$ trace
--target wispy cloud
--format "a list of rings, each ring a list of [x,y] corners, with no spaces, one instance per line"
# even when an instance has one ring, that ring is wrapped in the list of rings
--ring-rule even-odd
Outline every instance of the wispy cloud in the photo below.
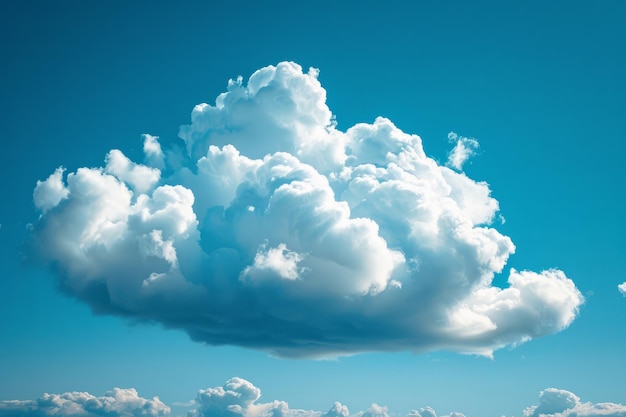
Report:
[[[626,296],[626,282],[619,284],[617,287],[620,293],[622,293],[622,295]]]
[[[472,156],[476,154],[476,150],[479,146],[478,141],[472,138],[470,138],[459,136],[454,132],[450,132],[448,135],[448,140],[455,144],[454,148],[450,151],[446,165],[447,165],[459,171],[461,171],[465,162]]]
[[[560,269],[537,272],[509,270],[507,289],[491,286],[494,275],[501,272],[516,246],[491,225],[499,206],[488,185],[441,165],[425,154],[420,136],[403,132],[385,117],[340,131],[326,102],[326,93],[318,80],[318,70],[303,71],[297,64],[286,62],[257,70],[245,84],[241,77],[228,83],[228,91],[218,96],[214,105],[198,104],[192,111],[191,124],[180,127],[180,143],[162,147],[156,136],[144,135],[145,163],[133,162],[119,150],[110,150],[104,166],[67,173],[61,168],[35,187],[34,200],[42,215],[33,228],[32,245],[37,256],[51,266],[65,292],[87,303],[94,311],[154,322],[185,330],[193,339],[210,344],[233,344],[293,357],[333,356],[364,351],[409,350],[418,352],[439,349],[488,355],[498,348],[560,331],[574,320],[584,297]],[[451,164],[459,170],[472,141],[457,138],[465,150]]]

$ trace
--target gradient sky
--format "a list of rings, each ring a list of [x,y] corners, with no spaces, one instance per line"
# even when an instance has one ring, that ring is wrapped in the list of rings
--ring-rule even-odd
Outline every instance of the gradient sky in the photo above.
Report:
[[[262,401],[285,400],[293,408],[325,410],[338,400],[354,411],[367,409],[372,402],[385,405],[398,416],[429,405],[443,415],[457,410],[468,416],[520,416],[523,409],[538,402],[539,391],[552,387],[572,391],[584,401],[626,404],[624,349],[626,345],[626,300],[616,287],[626,280],[625,172],[622,166],[626,137],[622,126],[626,112],[626,3],[619,1],[416,2],[412,7],[398,2],[270,2],[262,6],[236,2],[216,6],[209,2],[27,2],[4,2],[0,7],[1,54],[0,89],[3,147],[0,152],[4,201],[0,206],[0,374],[0,400],[33,399],[45,392],[87,391],[97,396],[114,387],[134,387],[145,399],[157,395],[168,405],[192,401],[198,389],[223,385],[231,376],[245,378],[263,390]],[[255,70],[287,60],[320,70],[319,78],[340,131],[383,115],[406,133],[420,135],[426,154],[443,165],[454,144],[448,141],[448,132],[476,139],[481,146],[462,168],[469,178],[487,182],[506,222],[496,219],[493,227],[513,240],[517,249],[493,284],[504,288],[509,269],[540,271],[549,268],[564,270],[587,300],[568,329],[517,346],[497,350],[492,358],[439,351],[420,354],[407,352],[367,353],[332,360],[282,359],[254,349],[196,344],[183,332],[92,313],[87,305],[58,292],[54,274],[26,255],[25,244],[39,215],[33,202],[33,189],[62,165],[70,173],[81,167],[102,167],[107,151],[118,148],[137,163],[142,161],[142,134],[158,135],[163,143],[175,143],[180,125],[188,124],[195,104],[210,103],[240,74],[245,82]]]

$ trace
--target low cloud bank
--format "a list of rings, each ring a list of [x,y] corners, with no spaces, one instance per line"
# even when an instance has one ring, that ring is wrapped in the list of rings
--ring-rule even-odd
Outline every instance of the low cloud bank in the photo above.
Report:
[[[121,150],[110,150],[102,167],[83,168],[67,173],[62,166],[35,187],[33,198],[41,214],[33,229],[31,244],[34,255],[50,267],[64,292],[88,304],[97,314],[110,314],[184,330],[195,340],[209,344],[228,344],[264,350],[282,357],[327,357],[361,352],[406,350],[421,352],[439,349],[487,355],[497,349],[564,330],[575,319],[584,298],[563,270],[508,271],[508,287],[500,288],[491,285],[495,274],[502,272],[515,247],[511,240],[491,226],[499,207],[487,183],[473,180],[461,170],[479,142],[452,134],[455,147],[446,166],[425,155],[420,136],[401,131],[386,117],[338,130],[315,69],[305,72],[295,63],[285,62],[257,70],[245,84],[241,77],[228,83],[228,90],[217,97],[214,105],[198,104],[192,111],[191,124],[180,127],[179,143],[162,146],[157,136],[144,135],[144,162],[131,161]]]
[[[171,417],[171,410],[156,397],[151,400],[139,397],[136,390],[115,388],[99,398],[85,392],[72,392],[59,395],[55,394],[45,394],[35,400],[26,400],[0,401],[0,417],[43,417],[47,416],[68,417]],[[388,408],[374,403],[366,410],[351,413],[348,407],[336,401],[327,411],[320,411],[293,409],[284,401],[260,402],[261,390],[245,379],[234,377],[221,386],[199,390],[195,399],[189,405],[190,410],[185,413],[184,417],[389,417]],[[574,394],[568,391],[551,388],[541,391],[539,405],[530,406],[523,411],[523,417],[626,417],[626,406],[613,403],[584,403]],[[408,412],[405,417],[438,417],[434,409],[428,406]],[[452,412],[439,417],[466,417],[461,412]]]
[[[53,416],[64,417],[68,416],[84,417],[165,417],[171,415],[169,407],[164,404],[156,397],[150,400],[140,397],[135,389],[125,389],[115,388],[98,398],[86,392],[70,392],[62,394],[45,394],[34,400],[23,400],[0,401],[0,417],[36,417]]]
[[[626,405],[611,403],[599,403],[581,402],[579,397],[571,392],[554,388],[550,388],[540,392],[540,401],[539,405],[529,407],[523,411],[523,417],[598,417],[602,416],[611,417],[622,417],[626,416]]]
[[[44,417],[48,416],[67,417],[172,417],[170,408],[164,404],[156,397],[150,400],[139,397],[135,389],[123,389],[115,388],[99,398],[85,392],[72,392],[59,395],[53,394],[45,394],[35,400],[18,401],[0,401],[0,417]],[[325,412],[289,408],[288,402],[282,401],[260,402],[261,390],[245,379],[234,377],[221,386],[199,390],[195,399],[190,406],[191,410],[178,417],[388,417],[387,408],[374,403],[365,411],[351,413],[345,405],[336,402]],[[406,417],[438,417],[432,408],[427,407],[410,413]],[[451,413],[448,417],[465,417],[459,413]]]

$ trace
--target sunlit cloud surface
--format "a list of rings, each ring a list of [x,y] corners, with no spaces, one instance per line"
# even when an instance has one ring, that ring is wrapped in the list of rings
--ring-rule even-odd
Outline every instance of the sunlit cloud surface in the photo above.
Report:
[[[134,388],[126,389],[115,388],[102,396],[97,397],[86,392],[70,392],[62,394],[44,394],[34,400],[18,400],[0,401],[0,417],[44,417],[48,416],[67,417],[169,417],[176,414],[157,397],[150,399],[142,398]],[[276,400],[266,402],[260,401],[262,391],[251,382],[234,376],[221,386],[199,390],[194,400],[184,406],[187,410],[182,412],[185,417],[390,417],[388,407],[374,403],[364,411],[351,412],[347,406],[339,402],[333,403],[327,411],[320,411],[291,408],[287,402]],[[539,405],[529,406],[522,411],[522,417],[626,417],[626,406],[614,403],[598,403],[582,402],[573,392],[552,388],[540,392]],[[408,412],[405,417],[437,417],[438,415],[432,407],[425,406]],[[438,417],[465,417],[461,412],[451,412]],[[402,415],[395,412],[391,415]]]
[[[240,76],[211,104],[199,104],[192,110],[191,123],[180,127],[179,143],[162,144],[157,136],[144,135],[144,161],[131,161],[121,150],[113,149],[105,156],[103,166],[67,172],[62,166],[36,186],[33,197],[41,216],[34,224],[31,242],[32,254],[52,268],[63,291],[87,303],[95,313],[110,314],[184,330],[195,340],[210,344],[229,344],[264,350],[280,356],[325,357],[369,351],[407,350],[421,352],[440,349],[488,355],[497,349],[563,330],[574,320],[584,299],[574,284],[561,270],[529,271],[503,270],[515,247],[511,239],[494,228],[491,222],[499,216],[499,206],[487,183],[470,179],[461,169],[478,145],[478,141],[454,135],[455,146],[445,164],[426,155],[420,136],[403,132],[385,117],[339,130],[314,68],[305,72],[295,63],[285,62],[257,70],[245,83]],[[502,272],[508,275],[508,287],[492,286],[494,275]]]

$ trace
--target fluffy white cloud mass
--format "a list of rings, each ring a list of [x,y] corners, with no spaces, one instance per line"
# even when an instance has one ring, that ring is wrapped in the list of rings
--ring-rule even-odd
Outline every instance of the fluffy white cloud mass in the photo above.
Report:
[[[312,411],[298,410],[290,410],[287,403],[283,401],[275,401],[268,403],[258,403],[261,394],[261,390],[245,379],[235,377],[227,381],[223,387],[210,388],[199,391],[195,401],[196,409],[187,413],[187,417],[300,417],[319,417],[321,413]]]
[[[618,289],[621,294],[625,296],[626,296],[626,282],[623,283],[618,285]]]
[[[71,417],[171,417],[171,409],[156,397],[150,400],[139,397],[135,389],[123,389],[115,388],[101,397],[96,397],[86,392],[72,392],[61,394],[45,394],[35,400],[18,400],[0,401],[0,417],[43,417],[48,416]],[[192,409],[186,412],[185,417],[389,417],[386,406],[380,406],[374,403],[365,411],[360,411],[352,414],[345,405],[335,402],[326,412],[300,409],[290,409],[288,403],[284,401],[259,402],[261,390],[245,379],[234,377],[221,386],[199,390],[195,399],[186,406]],[[438,417],[432,408],[428,407],[409,413],[406,417]],[[451,413],[448,417],[465,417],[459,413]]]
[[[626,416],[626,405],[611,403],[581,403],[579,397],[569,391],[552,388],[540,392],[540,404],[537,406],[531,406],[524,410],[523,417],[599,417],[603,416],[608,417],[622,417]]]
[[[89,304],[96,313],[113,314],[185,330],[193,339],[210,344],[230,344],[265,350],[281,356],[318,357],[381,350],[424,351],[438,349],[489,355],[496,349],[560,331],[571,324],[584,298],[562,271],[510,271],[506,288],[492,286],[493,275],[501,272],[516,246],[490,225],[499,210],[488,186],[440,164],[425,154],[420,137],[400,131],[389,119],[377,118],[372,124],[360,123],[344,131],[337,129],[316,69],[304,73],[298,64],[285,62],[257,70],[245,84],[241,77],[228,83],[228,91],[218,96],[214,105],[198,104],[192,111],[191,124],[180,127],[180,141],[162,148],[157,136],[144,135],[144,163],[133,162],[119,150],[110,150],[102,168],[81,168],[66,175],[62,167],[35,187],[34,203],[42,213],[31,236],[34,252],[56,273],[63,291]],[[448,164],[460,170],[473,145],[461,137]]]
[[[328,411],[324,412],[311,410],[291,409],[286,402],[276,400],[266,403],[259,402],[261,395],[261,390],[248,381],[241,378],[235,377],[226,382],[225,386],[200,390],[194,402],[194,409],[188,412],[186,417],[351,417],[389,417],[388,408],[374,403],[365,411],[361,411],[351,414],[348,408],[339,402],[335,402]],[[432,408],[428,407],[409,413],[406,417],[438,417]],[[442,417],[464,417],[463,413],[453,413]]]
[[[72,392],[61,394],[45,394],[35,400],[18,400],[0,401],[0,417],[43,417],[48,416],[71,417],[169,417],[172,411],[156,397],[150,400],[139,397],[135,389],[123,389],[115,388],[99,398],[85,392]],[[339,402],[335,402],[326,412],[289,408],[288,402],[280,401],[260,402],[261,390],[245,379],[234,377],[221,386],[199,390],[195,399],[187,405],[191,410],[186,412],[185,417],[389,417],[388,407],[374,403],[365,411],[351,413],[347,407]],[[526,408],[523,412],[523,417],[626,417],[626,406],[612,403],[582,403],[576,395],[570,392],[553,388],[549,388],[540,393],[540,404]],[[405,417],[438,417],[434,409],[429,406],[411,411]],[[452,412],[439,417],[466,417],[462,413]]]
[[[35,417],[54,416],[63,417],[67,416],[80,417],[164,417],[170,415],[170,408],[164,404],[156,397],[151,400],[139,397],[135,389],[126,389],[114,388],[113,390],[106,392],[104,396],[97,397],[85,392],[70,392],[62,394],[44,394],[35,400],[24,400],[0,401],[0,417]]]

